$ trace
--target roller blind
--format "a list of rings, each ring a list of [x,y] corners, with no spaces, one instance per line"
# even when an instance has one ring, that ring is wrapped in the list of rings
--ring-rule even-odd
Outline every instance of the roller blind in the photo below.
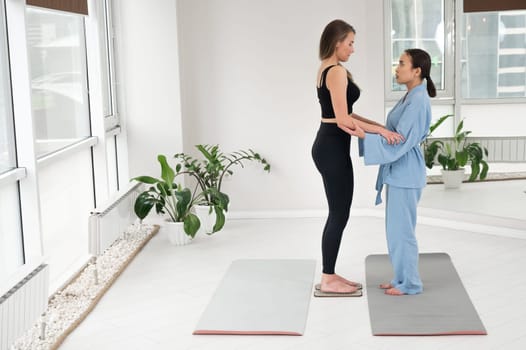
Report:
[[[498,11],[515,10],[526,9],[526,0],[464,0],[464,12],[475,12]]]
[[[85,15],[88,15],[88,9],[87,0],[27,0],[26,3],[27,5],[68,12]]]

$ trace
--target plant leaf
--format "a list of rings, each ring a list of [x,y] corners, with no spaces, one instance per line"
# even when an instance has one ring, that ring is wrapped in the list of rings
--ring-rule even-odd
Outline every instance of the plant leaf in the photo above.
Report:
[[[429,131],[428,135],[431,135],[432,132],[444,122],[447,118],[454,116],[451,114],[447,115],[445,115],[441,117],[438,121],[431,125]]]
[[[200,221],[198,217],[194,214],[193,213],[189,213],[184,219],[184,230],[190,237],[194,238],[196,234],[200,227]]]
[[[478,176],[480,172],[480,167],[478,162],[472,162],[471,165],[471,174],[468,180],[469,181],[475,181]]]
[[[137,216],[141,221],[147,216],[154,205],[155,203],[155,198],[152,197],[149,192],[143,192],[136,198],[134,206],[134,211]]]
[[[176,208],[178,221],[183,220],[186,216],[190,208],[189,208],[192,196],[191,191],[187,188],[183,188],[185,189],[178,189],[174,191],[174,195],[176,198]]]
[[[461,120],[457,126],[457,128],[455,134],[459,134],[463,127],[463,124],[464,120]]]
[[[216,221],[213,227],[213,231],[210,233],[208,234],[212,234],[222,229],[225,223],[225,216],[222,208],[218,206],[214,206],[214,210],[216,214]]]
[[[482,170],[480,174],[480,179],[483,180],[486,178],[488,173],[489,167],[488,163],[483,160],[481,160],[482,168]]]
[[[174,171],[170,166],[167,161],[166,156],[162,155],[158,155],[158,160],[161,165],[161,176],[164,181],[169,187],[171,190],[174,180],[175,176],[175,172]]]
[[[132,178],[132,180],[136,180],[136,181],[148,184],[154,184],[159,182],[162,181],[153,177],[147,176],[139,176],[137,177]]]
[[[465,149],[456,152],[455,155],[456,162],[458,162],[459,167],[461,167],[465,166],[468,160],[469,155],[467,150]]]
[[[445,155],[443,154],[439,154],[437,158],[438,161],[441,165],[444,170],[449,170],[448,167],[448,162],[449,158]]]

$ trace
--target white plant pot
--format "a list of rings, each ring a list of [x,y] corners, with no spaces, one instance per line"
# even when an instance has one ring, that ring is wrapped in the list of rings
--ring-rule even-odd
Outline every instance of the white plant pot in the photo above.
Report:
[[[201,224],[197,234],[207,233],[205,234],[210,234],[213,232],[213,228],[215,223],[216,217],[215,210],[214,212],[213,207],[211,213],[210,211],[211,207],[206,205],[197,205],[194,207],[196,215],[199,219]]]
[[[458,170],[447,170],[441,169],[442,177],[444,184],[445,188],[448,189],[454,189],[459,188],[463,180],[465,172],[465,168],[462,168]]]
[[[184,223],[182,222],[165,221],[163,224],[163,229],[168,237],[171,244],[176,245],[185,245],[191,243],[192,239],[190,236],[188,236],[184,230]]]

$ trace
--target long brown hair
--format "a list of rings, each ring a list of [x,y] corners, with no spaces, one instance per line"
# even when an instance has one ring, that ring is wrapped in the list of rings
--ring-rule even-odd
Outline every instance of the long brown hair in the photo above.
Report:
[[[431,59],[429,54],[425,51],[417,48],[409,49],[404,51],[411,59],[413,68],[421,68],[421,78],[423,79],[425,78],[427,82],[427,90],[430,97],[436,97],[436,88],[430,76],[431,63]]]
[[[319,49],[319,56],[320,60],[328,58],[334,53],[337,43],[342,41],[351,32],[356,34],[355,30],[351,25],[346,22],[342,20],[337,19],[327,24],[321,35]]]

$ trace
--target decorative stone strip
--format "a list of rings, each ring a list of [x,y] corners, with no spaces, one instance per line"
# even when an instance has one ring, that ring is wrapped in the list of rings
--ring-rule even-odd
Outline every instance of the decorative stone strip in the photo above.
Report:
[[[50,297],[47,310],[33,326],[20,338],[12,346],[11,350],[56,350],[66,338],[87,316],[93,309],[102,297],[137,254],[159,230],[159,225],[147,225],[138,223],[130,226],[122,236],[118,239],[101,255],[93,258],[83,270],[65,287]]]
[[[501,172],[497,173],[489,173],[485,180],[478,180],[475,182],[496,181],[513,180],[522,179],[526,179],[526,172],[510,172],[508,173]],[[439,184],[443,183],[441,175],[428,175],[427,178],[427,184]],[[470,175],[466,174],[463,181],[467,181]]]

